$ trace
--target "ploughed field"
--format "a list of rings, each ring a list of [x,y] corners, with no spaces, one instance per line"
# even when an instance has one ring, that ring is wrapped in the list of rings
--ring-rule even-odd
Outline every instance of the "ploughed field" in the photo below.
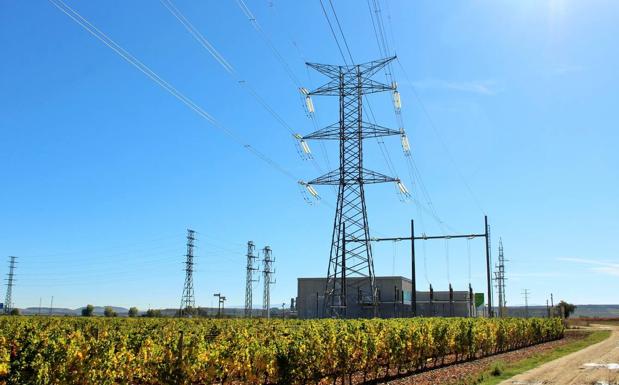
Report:
[[[361,383],[389,376],[409,374],[447,363],[465,361],[561,338],[565,329],[560,319],[515,319],[437,318],[352,320],[172,319],[136,319],[41,317],[0,317],[0,384],[226,384],[254,384]]]

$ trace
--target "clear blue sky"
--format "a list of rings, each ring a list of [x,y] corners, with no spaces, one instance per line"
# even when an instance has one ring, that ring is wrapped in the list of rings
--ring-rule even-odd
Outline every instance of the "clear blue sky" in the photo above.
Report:
[[[182,289],[185,228],[198,230],[195,287],[197,304],[211,306],[215,291],[226,294],[232,306],[244,302],[245,244],[250,238],[260,247],[270,245],[276,258],[276,285],[272,288],[274,304],[286,302],[296,293],[296,278],[326,274],[335,196],[329,188],[319,188],[324,204],[306,205],[295,182],[267,165],[150,80],[47,1],[0,3],[0,181],[0,256],[19,256],[14,300],[17,307],[37,306],[55,296],[55,306],[76,307],[89,303],[100,305],[178,307]],[[491,217],[493,254],[502,236],[508,263],[508,304],[522,304],[521,290],[531,289],[531,303],[543,304],[550,293],[575,303],[616,303],[619,290],[619,233],[618,76],[619,2],[554,0],[449,2],[382,0],[386,25],[408,79],[397,64],[393,69],[402,94],[404,122],[413,148],[413,156],[437,212],[454,229],[466,233],[483,231],[483,210]],[[302,180],[319,175],[310,162],[299,159],[286,131],[203,49],[161,3],[154,1],[68,1],[69,5],[231,130]],[[295,84],[234,1],[179,1],[174,3],[279,115],[301,134],[314,130],[301,105]],[[245,0],[293,73],[310,89],[325,79],[306,70],[303,61],[342,63],[318,1]],[[471,241],[470,279],[466,240],[419,246],[419,288],[431,282],[437,290],[445,290],[449,279],[460,290],[471,280],[477,292],[485,288],[482,241]],[[366,187],[371,230],[374,235],[407,235],[410,218],[415,218],[420,232],[441,232],[433,218],[413,203],[400,203],[392,185],[374,185]],[[355,61],[367,61],[380,57],[366,2],[333,0]],[[408,244],[381,244],[375,247],[375,269],[379,275],[409,274]],[[410,178],[398,137],[384,139],[397,173],[425,207],[427,202]],[[396,124],[388,93],[370,98],[378,122],[391,126]],[[323,126],[336,120],[335,99],[315,99],[318,120]],[[381,172],[390,173],[375,141],[367,142],[366,166]],[[320,146],[311,142],[319,166],[327,168]],[[257,283],[253,300],[260,305],[262,288]],[[333,168],[337,148],[326,147]],[[0,262],[0,274],[6,274],[8,263]],[[462,181],[469,183],[479,205]]]

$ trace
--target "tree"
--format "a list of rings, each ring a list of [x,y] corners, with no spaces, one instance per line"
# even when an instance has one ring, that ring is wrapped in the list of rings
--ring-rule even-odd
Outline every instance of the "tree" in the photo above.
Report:
[[[104,316],[107,317],[116,317],[117,315],[117,314],[111,306],[105,306],[104,311]]]
[[[20,314],[20,310],[18,308],[14,308],[10,311],[10,315],[15,316],[21,315]]]
[[[567,319],[575,310],[577,306],[566,302],[562,300],[558,305],[559,309],[563,309],[563,317]]]
[[[94,311],[94,306],[90,304],[89,303],[86,307],[81,310],[81,312],[82,316],[86,317],[90,317],[93,315]]]
[[[147,317],[161,317],[161,311],[159,310],[152,309],[148,309],[145,315]]]
[[[137,317],[139,312],[137,307],[131,307],[128,312],[128,316],[131,317]]]

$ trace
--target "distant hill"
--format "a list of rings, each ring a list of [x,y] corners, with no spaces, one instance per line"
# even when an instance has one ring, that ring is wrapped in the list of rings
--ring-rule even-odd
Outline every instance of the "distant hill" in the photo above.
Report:
[[[573,317],[584,317],[619,318],[619,305],[597,305],[586,304],[577,306]],[[20,309],[22,314],[27,315],[35,315],[39,314],[46,315],[50,313],[48,307],[30,307],[28,308]],[[58,308],[53,308],[53,315],[59,315],[80,316],[82,307],[76,309]],[[546,317],[547,311],[545,306],[529,306],[528,311],[530,317]],[[524,317],[526,312],[524,306],[508,306],[507,311],[509,316],[518,317]],[[244,308],[233,307],[224,309],[224,315],[230,317],[242,317],[244,314]],[[217,316],[218,308],[212,308],[200,307],[202,313],[213,317]],[[174,308],[167,308],[165,309],[159,309],[163,316],[176,316],[178,309]],[[128,308],[111,306],[118,316],[127,316]],[[98,316],[102,316],[104,312],[104,306],[95,306],[94,310],[94,314]],[[271,315],[275,317],[281,316],[281,308],[272,308]],[[262,309],[253,309],[252,315],[257,316],[262,316]],[[139,315],[143,315],[146,309],[140,309]]]
[[[619,305],[578,305],[573,316],[580,317],[619,317]]]
[[[612,317],[619,317],[619,305],[593,305],[586,304],[582,305],[577,305],[576,309],[572,317],[601,317],[605,318]],[[528,311],[530,317],[545,317],[547,314],[546,306],[529,306]],[[515,317],[524,317],[526,312],[526,311],[524,306],[511,306],[507,308],[508,310],[508,315]]]
[[[38,315],[36,314],[49,315],[50,313],[50,307],[28,307],[30,308],[20,309],[22,315]],[[82,310],[85,307],[81,307],[76,309],[60,308],[53,308],[53,315],[66,315],[77,316],[81,315]],[[118,307],[112,306],[113,310],[120,316],[126,316],[128,313],[128,309],[122,307]],[[94,306],[94,315],[103,315],[105,306]]]

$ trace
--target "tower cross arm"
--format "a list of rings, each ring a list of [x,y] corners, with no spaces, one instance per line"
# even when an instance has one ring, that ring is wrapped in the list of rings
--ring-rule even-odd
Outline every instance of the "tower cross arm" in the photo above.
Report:
[[[351,139],[358,139],[358,133],[350,133],[341,138],[339,121],[326,127],[311,133],[302,137],[302,139],[309,140],[338,140],[342,139],[346,140]],[[400,135],[400,131],[381,126],[380,125],[368,122],[362,122],[361,138],[363,139],[387,136]]]
[[[341,175],[339,170],[334,170],[308,182],[309,185],[339,185],[340,183],[345,184],[373,184],[378,183],[399,182],[399,178],[395,178],[370,170],[363,168],[361,178],[356,177],[353,175]]]

